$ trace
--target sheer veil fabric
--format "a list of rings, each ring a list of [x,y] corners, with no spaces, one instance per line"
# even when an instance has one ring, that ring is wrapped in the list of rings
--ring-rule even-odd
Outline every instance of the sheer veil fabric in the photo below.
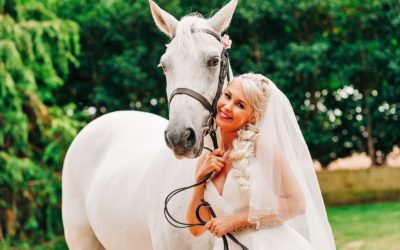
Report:
[[[250,183],[249,222],[259,222],[261,228],[278,225],[284,223],[292,227],[307,239],[315,249],[321,250],[326,249],[336,249],[331,228],[327,218],[325,207],[314,168],[311,156],[297,121],[292,107],[288,99],[272,81],[268,80],[269,91],[266,109],[259,123],[259,133],[256,143],[255,154],[256,152],[255,164],[252,164],[250,171]]]

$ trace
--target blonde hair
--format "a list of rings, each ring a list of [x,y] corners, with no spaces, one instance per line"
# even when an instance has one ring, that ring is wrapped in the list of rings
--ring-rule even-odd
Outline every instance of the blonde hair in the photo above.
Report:
[[[246,101],[253,107],[256,120],[253,124],[247,124],[237,132],[237,137],[232,141],[233,148],[229,155],[232,165],[233,176],[236,178],[242,190],[246,191],[250,190],[249,175],[248,166],[250,161],[255,158],[254,146],[258,133],[258,125],[266,108],[269,91],[269,79],[260,74],[248,73],[234,78],[233,81],[238,81],[241,83]]]

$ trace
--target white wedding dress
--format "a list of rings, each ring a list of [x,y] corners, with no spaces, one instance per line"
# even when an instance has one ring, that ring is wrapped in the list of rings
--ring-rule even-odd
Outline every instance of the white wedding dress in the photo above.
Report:
[[[288,225],[284,223],[284,224],[273,228],[254,230],[248,230],[232,234],[250,250],[315,250],[307,240],[299,233]],[[209,181],[204,192],[204,197],[207,202],[209,202],[217,216],[221,216],[233,214],[248,209],[249,205],[249,193],[241,190],[239,185],[235,178],[232,175],[232,171],[230,171],[226,177],[226,181],[223,188],[222,195],[217,190],[212,181]],[[222,238],[215,237],[213,250],[224,250]],[[228,238],[229,250],[241,250],[241,247],[236,244]]]

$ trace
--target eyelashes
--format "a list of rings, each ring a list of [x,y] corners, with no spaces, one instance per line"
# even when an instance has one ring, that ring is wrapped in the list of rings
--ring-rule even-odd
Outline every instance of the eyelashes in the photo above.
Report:
[[[245,106],[240,102],[236,103],[236,105],[241,109],[245,109]],[[227,94],[229,93],[224,93],[224,95],[227,100],[231,100],[231,95]]]

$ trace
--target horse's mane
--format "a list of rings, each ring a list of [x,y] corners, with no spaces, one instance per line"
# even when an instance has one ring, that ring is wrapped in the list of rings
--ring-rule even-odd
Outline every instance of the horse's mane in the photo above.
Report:
[[[176,31],[175,38],[179,46],[183,49],[190,55],[197,55],[198,51],[195,46],[197,41],[199,41],[199,37],[204,35],[204,33],[196,32],[192,33],[192,29],[206,29],[204,28],[210,29],[210,26],[206,19],[199,13],[192,13],[185,16],[181,19]],[[209,39],[201,39],[205,42],[209,41]]]

